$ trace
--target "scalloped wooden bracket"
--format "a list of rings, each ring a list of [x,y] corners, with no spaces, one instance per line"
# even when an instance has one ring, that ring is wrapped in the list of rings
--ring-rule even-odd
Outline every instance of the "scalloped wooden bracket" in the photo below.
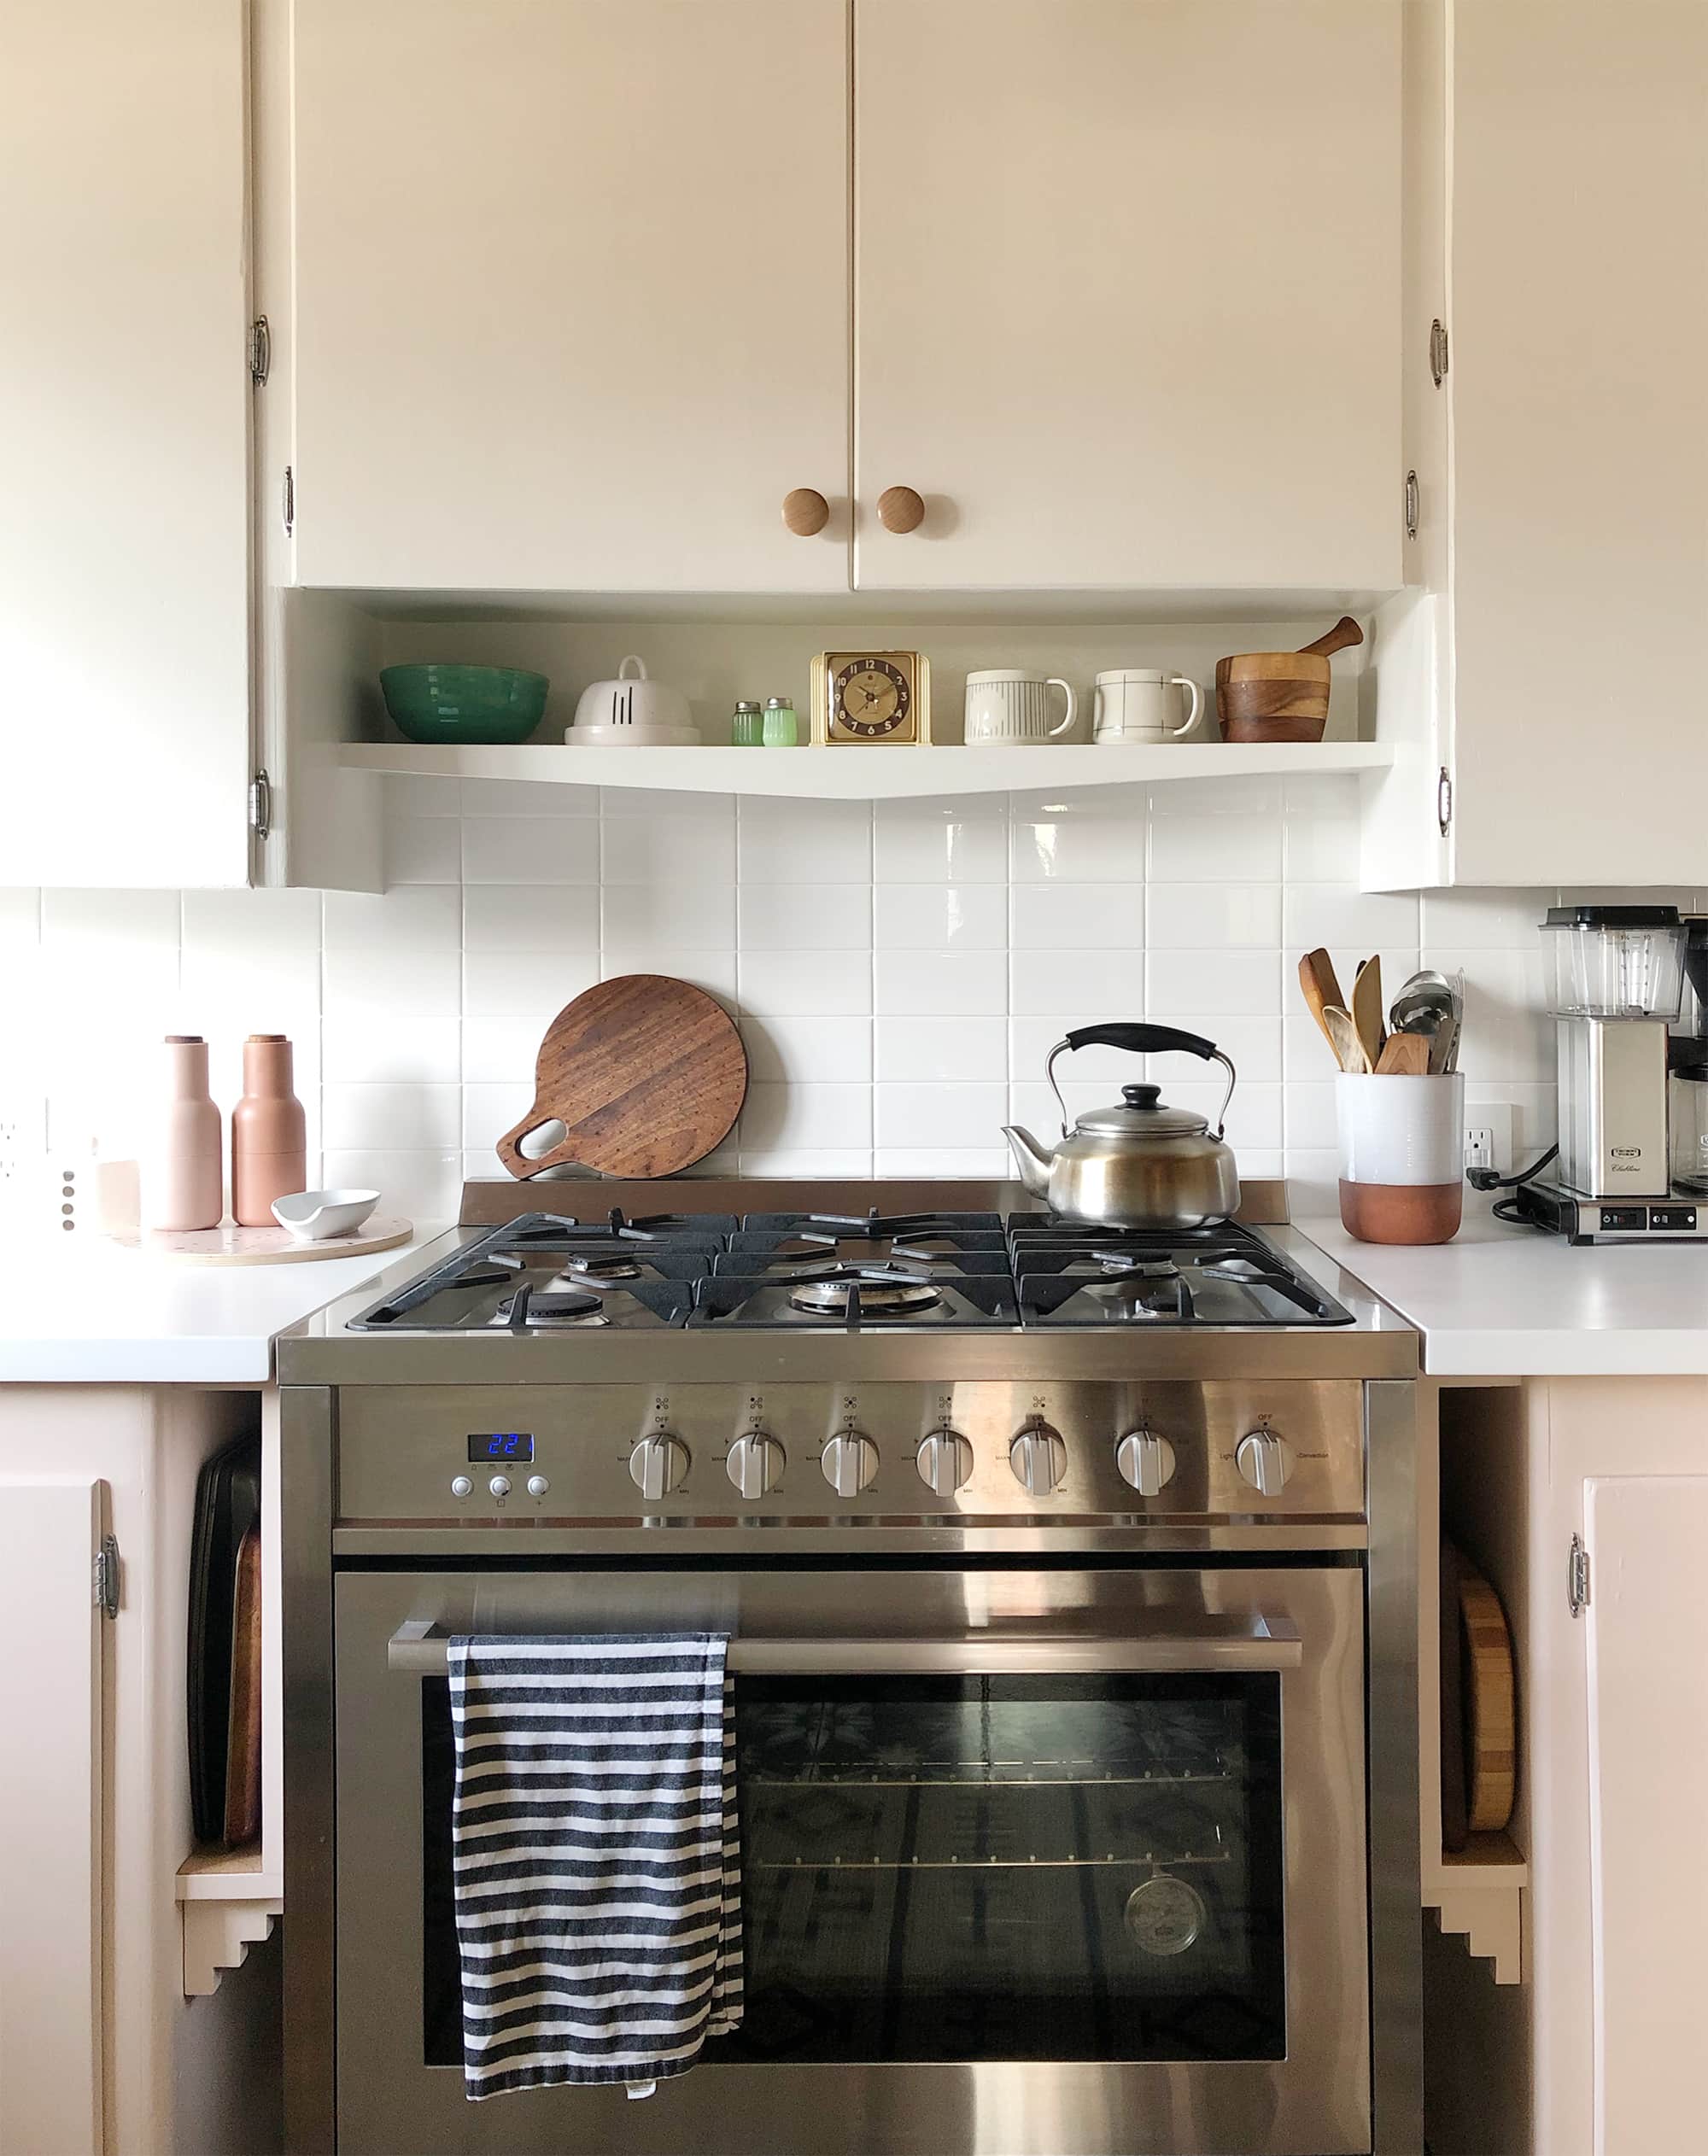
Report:
[[[225,1901],[196,1898],[179,1903],[183,1922],[183,1989],[185,1997],[210,1996],[218,1988],[222,1972],[242,1966],[249,1946],[265,1940],[270,1934],[275,1917],[282,1913],[283,1900]]]

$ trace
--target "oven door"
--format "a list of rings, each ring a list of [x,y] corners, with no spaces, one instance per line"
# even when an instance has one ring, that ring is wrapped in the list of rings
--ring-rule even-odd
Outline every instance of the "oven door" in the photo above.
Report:
[[[348,2156],[444,2150],[704,2156],[1138,2156],[1147,2151],[1335,2155],[1370,2147],[1361,1573],[1354,1568],[1028,1569],[344,1573],[336,1583],[338,2147]],[[728,1628],[736,1687],[747,2003],[742,2029],[645,2101],[605,2089],[551,2089],[470,2106],[463,2096],[449,1824],[453,1758],[443,1645],[450,1633],[676,1629]]]

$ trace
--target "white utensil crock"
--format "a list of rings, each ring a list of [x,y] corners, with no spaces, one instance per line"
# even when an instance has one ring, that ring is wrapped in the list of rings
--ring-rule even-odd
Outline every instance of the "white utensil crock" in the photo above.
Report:
[[[1107,745],[1132,744],[1182,739],[1195,729],[1203,715],[1205,701],[1202,687],[1188,677],[1146,669],[1115,669],[1097,674],[1094,685],[1093,742]],[[1187,716],[1181,722],[1182,690],[1190,698]]]
[[[1435,1244],[1450,1240],[1460,1224],[1463,1198],[1464,1079],[1459,1073],[1415,1076],[1342,1072],[1335,1079],[1339,1150],[1340,1203],[1342,1226],[1356,1239],[1381,1243]]]
[[[1039,743],[1061,736],[1073,724],[1078,702],[1070,685],[1058,677],[1036,677],[1021,669],[995,669],[977,670],[967,675],[964,739],[968,745],[1007,745]],[[1052,726],[1049,716],[1049,691],[1060,688],[1066,701],[1062,717]]]

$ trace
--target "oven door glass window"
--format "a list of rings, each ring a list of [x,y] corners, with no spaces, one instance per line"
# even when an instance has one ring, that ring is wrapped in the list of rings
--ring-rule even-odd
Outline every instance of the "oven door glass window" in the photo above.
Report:
[[[708,2046],[705,2059],[763,2062],[1280,2060],[1285,2053],[1280,1697],[1276,1675],[1127,1675],[740,1679],[737,1697],[747,2012],[740,2032]],[[430,2063],[459,2064],[456,1943],[449,1893],[450,1735],[445,1686],[424,1685],[425,2054]]]

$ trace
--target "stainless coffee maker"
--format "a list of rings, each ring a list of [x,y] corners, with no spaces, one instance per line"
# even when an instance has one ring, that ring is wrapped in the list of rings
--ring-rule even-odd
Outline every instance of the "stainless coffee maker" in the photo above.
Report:
[[[1674,1170],[1670,1093],[1687,1055],[1708,1073],[1708,1043],[1673,1037],[1671,1028],[1680,1017],[1689,931],[1674,906],[1565,905],[1551,908],[1542,926],[1550,1008],[1556,1027],[1559,1132],[1557,1164],[1552,1176],[1524,1175],[1496,1216],[1555,1229],[1576,1243],[1708,1240],[1708,1180],[1698,1189],[1677,1182]]]

